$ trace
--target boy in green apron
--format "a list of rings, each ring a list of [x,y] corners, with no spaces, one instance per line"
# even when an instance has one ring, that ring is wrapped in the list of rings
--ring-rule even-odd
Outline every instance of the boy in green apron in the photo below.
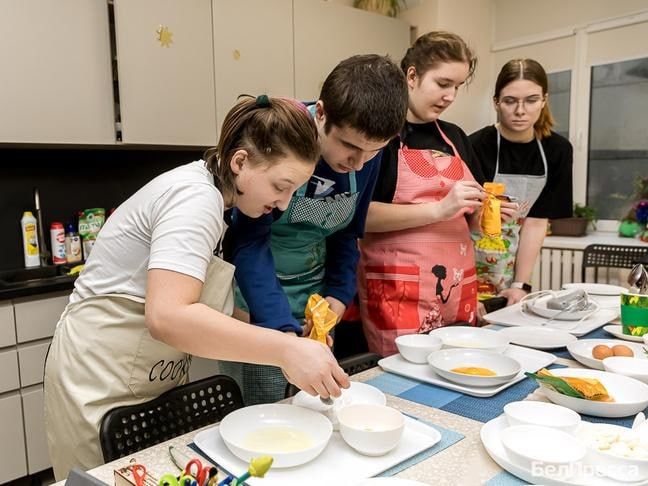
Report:
[[[321,157],[310,180],[298,189],[286,207],[268,207],[266,216],[256,219],[249,218],[237,211],[232,213],[231,240],[238,287],[237,306],[249,309],[250,321],[256,325],[301,335],[306,301],[311,294],[318,293],[328,301],[331,308],[340,318],[356,292],[357,239],[362,237],[367,210],[379,170],[382,148],[401,130],[407,110],[407,89],[404,76],[400,68],[387,58],[376,55],[361,55],[349,58],[337,65],[324,82],[318,101],[309,107],[318,128]],[[271,402],[282,399],[286,382],[278,368],[223,362],[222,370],[235,378],[241,386],[247,404]]]

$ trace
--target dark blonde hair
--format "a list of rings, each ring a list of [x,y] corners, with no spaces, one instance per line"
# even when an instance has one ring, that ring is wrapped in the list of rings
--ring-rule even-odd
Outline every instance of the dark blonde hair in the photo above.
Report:
[[[315,164],[319,156],[319,150],[317,129],[313,119],[304,105],[295,100],[284,98],[261,96],[255,98],[244,94],[240,100],[227,114],[222,126],[218,145],[205,153],[206,167],[215,177],[216,185],[226,198],[242,193],[236,187],[236,174],[231,170],[230,161],[237,150],[246,150],[252,163],[256,165],[267,164],[272,165],[278,162],[281,158],[291,154],[307,163]]]
[[[445,31],[433,31],[420,36],[407,51],[401,62],[401,69],[406,74],[409,67],[412,66],[416,69],[417,76],[421,77],[429,70],[435,68],[443,63],[458,62],[465,62],[469,67],[469,73],[466,82],[468,83],[473,79],[477,63],[477,57],[473,51],[462,38],[453,33]]]
[[[536,61],[532,59],[514,59],[507,62],[502,68],[497,78],[495,88],[494,98],[497,103],[499,99],[502,89],[512,82],[518,80],[528,80],[536,84],[542,88],[542,92],[545,97],[548,93],[548,80],[547,75],[543,67]],[[549,107],[548,101],[546,101],[543,107],[539,117],[534,126],[535,133],[538,138],[544,138],[551,135],[551,129],[554,125],[555,121]]]

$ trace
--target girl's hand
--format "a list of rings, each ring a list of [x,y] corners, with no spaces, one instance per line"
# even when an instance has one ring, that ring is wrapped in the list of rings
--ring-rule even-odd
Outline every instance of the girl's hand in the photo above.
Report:
[[[485,197],[485,193],[482,187],[475,181],[457,181],[448,194],[438,203],[430,203],[438,206],[440,213],[440,220],[449,220],[467,212],[471,213],[476,209],[480,208]]]
[[[498,294],[507,298],[507,306],[513,305],[518,302],[528,294],[525,290],[516,288],[509,288],[502,291]]]
[[[501,216],[502,222],[507,223],[514,221],[518,219],[520,214],[520,206],[517,202],[512,202],[502,201],[500,206]]]
[[[340,396],[341,392],[340,388],[348,388],[350,384],[348,375],[341,368],[330,350],[324,345],[315,340],[287,337],[293,340],[292,345],[287,346],[282,358],[282,369],[288,381],[309,394],[314,396],[318,395],[324,398]]]

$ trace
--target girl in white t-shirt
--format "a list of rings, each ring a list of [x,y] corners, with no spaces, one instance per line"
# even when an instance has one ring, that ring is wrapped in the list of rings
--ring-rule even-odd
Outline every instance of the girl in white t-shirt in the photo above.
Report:
[[[291,382],[311,394],[340,396],[340,387],[348,387],[350,381],[326,346],[314,341],[250,325],[230,317],[233,308],[232,291],[233,267],[214,255],[224,231],[223,211],[234,206],[249,217],[258,217],[276,207],[285,211],[294,191],[310,178],[318,157],[317,128],[304,106],[293,100],[263,97],[243,99],[229,112],[223,124],[218,146],[207,153],[206,161],[197,161],[177,168],[158,176],[122,204],[106,222],[57,326],[45,367],[45,417],[51,458],[57,480],[65,478],[72,467],[91,468],[103,463],[98,431],[103,417],[110,409],[145,402],[186,381],[191,355],[224,360],[279,366]]]

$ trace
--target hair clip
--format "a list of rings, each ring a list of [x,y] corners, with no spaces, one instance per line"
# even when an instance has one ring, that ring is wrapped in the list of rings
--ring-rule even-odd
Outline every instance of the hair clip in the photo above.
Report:
[[[255,103],[257,107],[262,108],[266,108],[270,106],[270,101],[268,96],[264,94],[256,97],[256,99]]]

